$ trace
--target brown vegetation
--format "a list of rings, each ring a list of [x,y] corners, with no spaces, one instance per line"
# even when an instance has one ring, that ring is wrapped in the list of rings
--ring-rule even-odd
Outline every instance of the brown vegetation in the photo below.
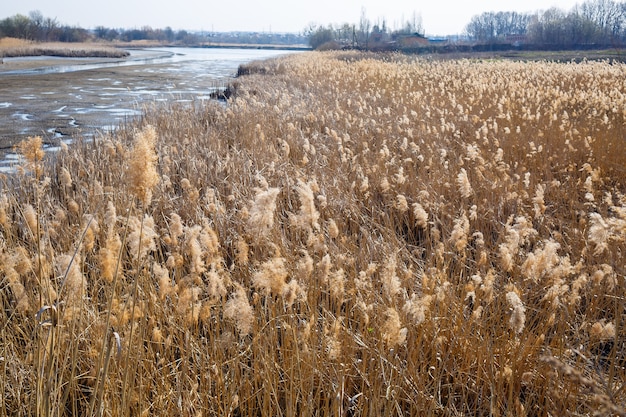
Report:
[[[228,104],[210,103],[149,111],[140,123],[109,136],[63,149],[50,164],[43,162],[38,138],[21,145],[23,158],[17,174],[4,179],[0,196],[1,319],[0,324],[0,409],[7,415],[384,415],[560,415],[625,414],[626,348],[624,336],[626,220],[624,129],[626,110],[625,65],[596,62],[573,64],[457,61],[431,62],[398,56],[306,53],[259,64],[240,79]]]
[[[90,57],[97,58],[123,58],[129,55],[128,51],[103,44],[93,43],[42,42],[34,42],[21,39],[9,38],[0,38],[0,57],[50,56],[74,58],[86,58]]]

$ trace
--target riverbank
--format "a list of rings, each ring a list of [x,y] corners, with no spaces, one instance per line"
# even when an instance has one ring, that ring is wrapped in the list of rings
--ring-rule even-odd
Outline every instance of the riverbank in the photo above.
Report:
[[[166,103],[187,103],[199,100],[209,100],[214,92],[225,88],[236,73],[239,64],[276,55],[281,52],[237,49],[164,48],[160,49],[131,49],[129,57],[121,59],[84,58],[32,57],[8,58],[0,68],[0,120],[6,121],[0,125],[0,171],[4,155],[12,152],[15,144],[31,136],[41,136],[45,145],[56,146],[62,141],[70,141],[77,137],[93,137],[100,132],[106,132],[142,115],[146,109]]]
[[[124,56],[120,57],[89,56],[85,57],[76,57],[45,55],[46,56],[28,55],[9,57],[4,57],[0,66],[0,75],[8,73],[38,69],[46,70],[46,68],[72,66],[110,64],[166,58],[173,54],[168,51],[137,48],[136,49],[126,50]]]
[[[0,38],[0,61],[4,58],[18,57],[51,56],[69,58],[123,58],[130,55],[128,51],[109,44],[84,42],[78,43],[54,42],[35,42],[23,39],[9,38]]]

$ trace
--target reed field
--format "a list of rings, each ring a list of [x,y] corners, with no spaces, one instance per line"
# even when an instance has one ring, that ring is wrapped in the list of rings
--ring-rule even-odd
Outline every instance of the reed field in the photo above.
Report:
[[[625,251],[626,247],[626,65],[607,62],[564,63],[462,60],[438,61],[398,55],[309,52],[248,65],[233,83],[230,101],[147,108],[144,118],[96,140],[65,146],[49,160],[41,149],[41,138],[32,138],[17,147],[22,157],[16,174],[4,176],[0,185],[0,416],[505,416],[626,415]]]
[[[100,43],[78,42],[37,42],[21,39],[4,37],[6,38],[0,38],[0,58],[7,57],[50,56],[72,58],[121,58],[129,56],[129,52],[115,47]]]

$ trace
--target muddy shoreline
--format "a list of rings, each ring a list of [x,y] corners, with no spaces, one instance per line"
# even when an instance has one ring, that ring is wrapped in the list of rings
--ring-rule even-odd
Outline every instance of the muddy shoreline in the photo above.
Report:
[[[31,136],[41,136],[46,145],[58,145],[61,140],[70,140],[77,136],[91,136],[110,129],[142,114],[146,107],[166,101],[188,101],[204,89],[213,89],[210,80],[201,85],[189,86],[188,93],[178,86],[189,85],[189,75],[175,71],[170,71],[171,64],[146,64],[146,60],[171,57],[171,52],[152,51],[125,59],[113,58],[64,58],[46,57],[6,58],[0,66],[0,121],[0,158],[11,152],[16,144]],[[55,72],[55,68],[60,69],[70,66],[80,68],[69,72]],[[101,64],[113,64],[109,67],[90,69],[79,69]],[[215,81],[216,88],[221,84]]]
[[[84,57],[80,58],[74,57],[42,56],[4,57],[0,66],[0,75],[15,73],[19,71],[40,70],[57,67],[102,64],[133,63],[152,59],[165,58],[173,55],[169,52],[156,50],[135,49],[137,50],[127,51],[131,54],[126,57],[104,58],[106,57]]]
[[[290,53],[295,51],[192,48],[158,48],[160,49],[131,50],[131,56],[123,59],[107,58],[56,58],[50,57],[8,58],[0,67],[0,164],[0,171],[4,170],[4,164],[11,164],[11,153],[16,143],[33,136],[41,136],[47,146],[58,146],[60,142],[70,143],[76,139],[90,140],[142,116],[150,108],[215,100],[216,92],[223,91],[230,85],[240,65],[256,60],[261,60]]]

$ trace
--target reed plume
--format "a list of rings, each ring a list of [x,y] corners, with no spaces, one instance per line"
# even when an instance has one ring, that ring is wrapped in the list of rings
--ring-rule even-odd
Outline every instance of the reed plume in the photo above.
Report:
[[[274,213],[276,209],[276,199],[280,190],[277,188],[270,188],[266,190],[259,190],[249,211],[249,216],[247,220],[247,230],[250,237],[258,242],[263,238],[268,236],[274,224]]]
[[[135,134],[133,146],[129,153],[128,158],[127,177],[130,190],[135,196],[145,207],[149,206],[152,200],[153,189],[159,182],[160,178],[156,168],[156,164],[158,157],[156,150],[157,133],[155,128],[151,126],[147,126]]]

